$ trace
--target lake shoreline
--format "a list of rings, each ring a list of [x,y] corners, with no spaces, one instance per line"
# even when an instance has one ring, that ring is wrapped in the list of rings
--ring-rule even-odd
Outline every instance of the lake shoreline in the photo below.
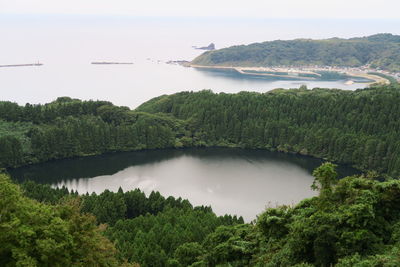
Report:
[[[8,173],[14,182],[21,183],[28,181],[49,185],[54,188],[60,188],[65,187],[82,195],[94,192],[99,194],[107,190],[117,193],[120,187],[124,192],[139,189],[149,195],[153,190],[167,196],[181,197],[188,200],[196,206],[211,205],[216,214],[221,215],[228,213],[241,215],[248,221],[253,220],[259,212],[269,205],[293,205],[302,199],[311,197],[315,194],[310,189],[313,179],[312,172],[325,161],[312,157],[261,149],[255,149],[220,147],[197,147],[193,148],[152,150],[115,153],[90,157],[59,160],[12,170]],[[337,170],[340,179],[352,175],[359,174],[357,170],[346,165],[338,165]],[[239,204],[250,202],[254,204],[252,211],[244,204],[242,208],[237,209]],[[285,197],[281,194],[276,194],[276,190],[288,189],[290,193]],[[241,196],[242,200],[238,201],[236,191],[246,187]],[[238,203],[231,206],[233,200]]]
[[[312,159],[319,160],[322,162],[328,161],[338,165],[343,166],[354,169],[361,174],[362,173],[367,171],[360,168],[352,164],[342,163],[330,160],[326,158],[319,157],[308,154],[301,153],[293,151],[283,151],[278,149],[258,148],[248,148],[237,145],[231,146],[223,146],[214,145],[210,146],[202,146],[180,147],[170,147],[151,149],[137,149],[131,150],[109,151],[102,153],[79,155],[65,158],[53,159],[46,161],[33,162],[15,167],[14,168],[10,167],[5,169],[6,172],[10,171],[12,172],[19,169],[28,168],[34,166],[46,165],[45,164],[72,160],[94,158],[110,155],[114,155],[118,154],[140,152],[154,152],[175,151],[196,150],[219,149],[231,149],[255,151],[260,151],[273,153],[277,153],[283,155],[290,155]]]

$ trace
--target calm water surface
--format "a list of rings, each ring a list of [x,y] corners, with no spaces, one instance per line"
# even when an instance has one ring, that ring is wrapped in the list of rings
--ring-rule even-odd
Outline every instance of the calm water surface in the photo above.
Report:
[[[305,83],[309,87],[339,88],[352,90],[364,87],[362,83],[347,85],[343,81],[287,81],[228,75],[165,64],[169,60],[191,60],[203,52],[191,46],[204,46],[214,41],[217,48],[279,39],[349,37],[368,35],[380,32],[389,32],[400,35],[400,20],[305,20],[249,19],[187,18],[158,18],[75,16],[43,16],[3,15],[0,19],[1,52],[0,65],[9,64],[43,62],[43,67],[0,68],[0,80],[1,100],[15,101],[21,104],[50,102],[60,96],[69,96],[82,99],[98,99],[110,101],[117,105],[124,105],[133,108],[154,97],[186,90],[194,90],[211,89],[216,92],[235,93],[241,91],[250,91],[265,92],[275,88],[297,88]],[[134,65],[90,65],[94,61],[134,62]]]
[[[217,214],[222,215],[226,213],[241,215],[248,221],[253,219],[268,206],[274,206],[280,204],[293,204],[305,198],[315,195],[310,186],[313,180],[311,173],[313,169],[320,165],[321,161],[313,158],[258,150],[230,149],[220,148],[208,149],[169,150],[118,153],[93,157],[62,160],[20,168],[11,172],[12,177],[20,181],[28,179],[57,186],[65,186],[82,194],[88,192],[102,193],[106,188],[116,192],[120,186],[124,191],[139,188],[148,194],[152,191],[158,191],[165,196],[172,196],[185,198],[195,205],[210,205]],[[338,171],[343,176],[355,173],[354,169],[341,166]]]

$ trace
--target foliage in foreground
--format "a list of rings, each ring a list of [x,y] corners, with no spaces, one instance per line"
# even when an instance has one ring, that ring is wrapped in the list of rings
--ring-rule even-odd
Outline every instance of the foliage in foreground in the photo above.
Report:
[[[114,242],[117,249],[117,256],[120,261],[138,262],[143,266],[165,266],[169,259],[173,258],[178,247],[183,244],[190,243],[202,243],[207,235],[215,231],[216,227],[243,224],[243,218],[229,215],[221,216],[216,216],[210,207],[193,207],[187,200],[171,197],[165,198],[157,192],[152,192],[147,196],[138,189],[124,192],[121,189],[117,192],[111,192],[107,190],[98,195],[94,193],[80,196],[73,192],[69,192],[66,188],[54,189],[47,185],[38,184],[28,181],[21,185],[26,196],[50,204],[57,205],[68,197],[74,198],[78,197],[81,201],[81,212],[95,214],[98,223],[109,225],[104,235]]]
[[[117,198],[129,208],[141,208],[142,212],[130,217],[125,208],[125,213],[116,220],[112,218],[104,221],[110,225],[104,233],[117,247],[117,257],[120,262],[124,259],[142,266],[308,266],[400,266],[400,180],[376,181],[371,175],[348,177],[338,180],[334,164],[325,163],[314,171],[315,180],[312,187],[319,192],[319,196],[304,200],[295,206],[282,206],[268,209],[259,215],[255,222],[248,224],[229,216],[218,217],[207,207],[193,208],[188,202],[161,197],[163,196],[141,199],[148,203],[133,201],[141,198],[128,196],[134,192],[141,193],[137,190],[126,192],[105,192],[99,195],[91,195],[82,196],[82,205],[100,217],[105,214],[110,214]],[[52,241],[55,249],[47,252],[35,247],[40,243],[40,235],[32,235],[24,225],[23,230],[16,230],[19,236],[18,240],[29,238],[30,242],[25,246],[10,239],[10,232],[2,231],[1,241],[5,244],[4,248],[14,247],[24,251],[34,251],[38,257],[44,253],[49,253],[48,257],[59,257],[57,250],[64,243],[65,233]],[[2,192],[1,205],[13,202],[23,205],[35,205],[49,211],[72,210],[63,204],[52,206],[37,203],[17,194],[24,202],[14,200],[16,194],[4,193],[11,189],[18,193],[18,188],[3,177],[1,188]],[[99,237],[91,221],[89,230],[81,230],[79,238],[87,237],[86,256],[90,255],[90,245],[102,246],[111,246],[105,238]],[[44,195],[58,195],[52,200],[68,195],[64,189],[52,189],[47,186],[31,184],[25,191],[32,196],[41,197],[31,191],[42,191]],[[9,214],[17,219],[16,226],[24,224],[26,216],[17,209],[12,209]],[[2,260],[15,254],[3,249]],[[156,203],[164,207],[156,212],[151,212]],[[80,218],[89,218],[73,209],[74,215]],[[38,221],[37,227],[50,227],[42,225],[45,221]],[[40,219],[40,215],[30,208],[34,215]],[[77,194],[72,194],[69,198],[75,198]],[[94,234],[96,243],[92,244]],[[4,228],[4,220],[0,227]]]
[[[116,250],[112,243],[101,234],[101,227],[97,226],[94,217],[80,213],[76,200],[72,199],[60,205],[54,206],[43,204],[23,196],[21,190],[15,185],[10,182],[7,176],[0,173],[0,266],[117,266],[118,262],[115,256]]]
[[[255,224],[247,224],[231,226],[221,226],[208,236],[202,244],[187,244],[182,246],[180,250],[185,250],[183,258],[176,252],[177,261],[184,267],[189,262],[195,266],[331,266],[400,266],[400,182],[396,180],[381,182],[372,180],[365,177],[348,177],[341,180],[335,185],[335,176],[334,165],[327,163],[315,170],[314,174],[316,178],[315,184],[320,190],[320,196],[305,200],[293,207],[284,206],[268,209],[259,216]],[[193,255],[189,261],[189,255]]]
[[[339,266],[399,266],[400,258],[398,252],[400,248],[399,230],[400,222],[400,181],[394,180],[383,182],[376,181],[363,177],[348,177],[341,180],[335,185],[335,172],[332,164],[326,163],[314,171],[316,182],[320,191],[319,196],[311,199],[306,199],[294,207],[281,207],[267,210],[259,216],[256,226],[260,235],[261,248],[255,262],[269,266],[291,266],[303,263],[311,264],[317,266],[330,266],[335,263]]]

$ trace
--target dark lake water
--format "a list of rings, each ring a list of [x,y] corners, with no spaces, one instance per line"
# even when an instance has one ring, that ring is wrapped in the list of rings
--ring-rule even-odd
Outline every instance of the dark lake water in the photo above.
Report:
[[[314,158],[260,150],[255,150],[220,148],[208,148],[206,149],[161,150],[119,153],[98,156],[55,161],[21,168],[9,171],[13,178],[19,181],[30,180],[55,186],[65,186],[80,193],[93,192],[100,193],[106,189],[117,191],[120,186],[125,191],[139,188],[148,195],[152,190],[158,191],[166,197],[171,195],[188,199],[194,205],[211,205],[214,211],[220,216],[226,213],[241,215],[248,221],[252,220],[267,207],[271,207],[281,204],[294,204],[303,199],[317,194],[309,188],[313,181],[312,170],[320,165],[322,161]],[[355,174],[355,170],[349,167],[339,166],[338,171],[341,176]]]

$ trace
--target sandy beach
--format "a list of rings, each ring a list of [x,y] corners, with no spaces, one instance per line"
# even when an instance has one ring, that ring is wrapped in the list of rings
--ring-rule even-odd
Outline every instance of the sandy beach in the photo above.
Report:
[[[311,77],[307,77],[299,76],[299,74],[313,75],[317,76],[321,76],[320,71],[324,71],[337,72],[345,74],[352,77],[357,77],[364,78],[374,81],[367,84],[377,83],[390,84],[389,80],[382,77],[364,72],[351,69],[331,68],[311,68],[307,67],[303,68],[275,67],[252,67],[230,66],[215,66],[199,65],[187,63],[185,66],[196,68],[209,69],[223,69],[234,70],[244,75],[265,76],[275,77],[292,78],[304,80],[314,80],[317,78]],[[287,75],[268,73],[264,72],[277,72],[275,73],[284,72],[289,74]]]

